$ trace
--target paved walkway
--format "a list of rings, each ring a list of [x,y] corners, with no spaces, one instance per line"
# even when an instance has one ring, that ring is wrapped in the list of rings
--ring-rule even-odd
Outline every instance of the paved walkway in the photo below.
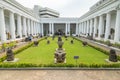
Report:
[[[120,70],[0,70],[0,80],[120,80]]]

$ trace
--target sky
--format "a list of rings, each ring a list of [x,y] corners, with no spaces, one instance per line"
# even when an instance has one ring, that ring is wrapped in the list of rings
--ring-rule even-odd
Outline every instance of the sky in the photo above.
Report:
[[[59,12],[60,13],[60,17],[79,17],[86,13],[88,10],[89,12],[89,8],[97,2],[100,0],[15,0],[17,1],[24,6],[29,8],[33,9],[34,5],[39,5],[43,7],[47,7],[55,10]]]

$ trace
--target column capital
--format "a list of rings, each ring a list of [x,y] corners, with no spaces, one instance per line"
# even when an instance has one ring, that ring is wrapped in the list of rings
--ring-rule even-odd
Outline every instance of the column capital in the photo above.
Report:
[[[116,7],[116,10],[120,10],[120,5],[119,3]]]
[[[0,6],[0,9],[4,9],[4,7],[2,6]]]

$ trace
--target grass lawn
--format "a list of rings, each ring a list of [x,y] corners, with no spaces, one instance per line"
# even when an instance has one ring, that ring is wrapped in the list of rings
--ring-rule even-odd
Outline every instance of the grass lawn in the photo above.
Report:
[[[76,62],[73,57],[75,56],[79,56],[80,57],[78,61],[77,62],[79,63],[92,64],[94,63],[99,64],[103,64],[107,63],[105,61],[106,58],[107,60],[108,56],[101,52],[94,49],[94,48],[87,46],[88,47],[83,47],[81,42],[76,40],[74,40],[74,44],[71,44],[70,41],[71,40],[73,39],[70,37],[69,37],[67,42],[65,39],[66,38],[62,38],[64,42],[63,48],[65,49],[67,54],[66,55],[66,64],[76,64]],[[57,42],[57,38],[54,39],[56,40],[52,40],[52,38],[47,38],[50,40],[50,44],[47,44],[47,40],[43,40],[40,42],[38,47],[34,47],[34,46],[31,47],[16,55],[15,57],[21,59],[16,63],[27,63],[42,64],[54,64],[54,53],[57,47],[58,47]]]

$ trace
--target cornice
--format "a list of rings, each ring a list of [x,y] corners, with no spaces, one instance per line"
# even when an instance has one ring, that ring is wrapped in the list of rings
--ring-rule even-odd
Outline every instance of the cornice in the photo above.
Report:
[[[35,17],[34,13],[33,12],[29,10],[25,7],[17,2],[18,1],[12,0],[5,0],[3,1],[11,5],[24,12],[34,17]]]
[[[105,7],[106,7],[111,4],[119,0],[111,0],[105,4],[103,4],[100,6],[94,9],[87,12],[87,13],[80,17],[80,20],[96,12],[104,8]]]

